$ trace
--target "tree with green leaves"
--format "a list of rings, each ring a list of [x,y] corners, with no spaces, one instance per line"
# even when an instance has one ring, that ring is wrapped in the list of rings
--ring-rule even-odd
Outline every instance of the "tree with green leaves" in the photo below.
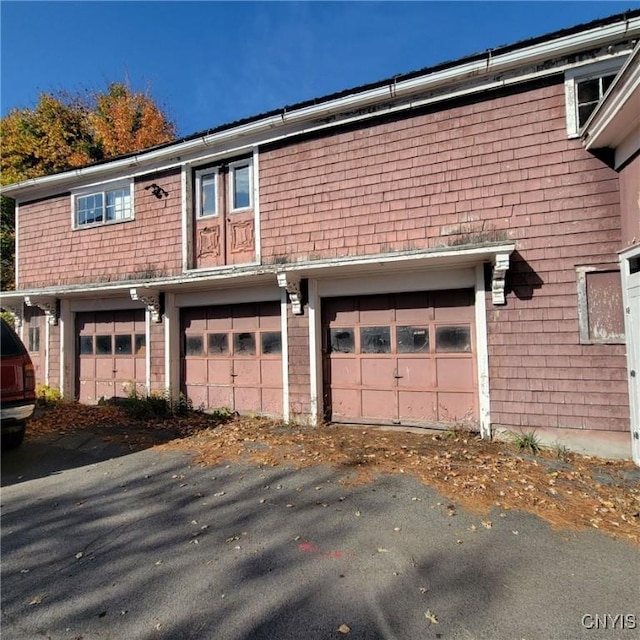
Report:
[[[35,108],[13,109],[0,122],[0,136],[2,147],[0,158],[0,178],[3,185],[64,171],[175,140],[176,127],[148,93],[135,92],[125,83],[111,83],[103,93],[59,94],[42,93]],[[13,200],[2,196],[1,239],[1,289],[14,289],[14,265],[15,217]]]

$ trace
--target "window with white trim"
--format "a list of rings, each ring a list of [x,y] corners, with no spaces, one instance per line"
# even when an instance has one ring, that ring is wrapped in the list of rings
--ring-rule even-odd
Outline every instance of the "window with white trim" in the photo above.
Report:
[[[133,218],[133,182],[129,180],[124,183],[120,182],[81,190],[72,194],[73,220],[74,229],[125,221]]]
[[[233,211],[252,208],[252,174],[250,161],[234,163],[229,166],[230,202],[230,210]]]
[[[201,218],[216,216],[218,215],[218,182],[219,170],[217,167],[195,171],[196,187],[196,217]]]
[[[251,157],[226,164],[221,164],[200,169],[194,170],[194,210],[196,219],[216,217],[222,214],[249,210],[253,208],[253,163]]]
[[[621,56],[607,60],[570,70],[565,73],[565,94],[567,118],[567,130],[569,137],[576,137],[580,135],[582,129],[590,116],[612,83],[625,60],[627,56]]]
[[[578,317],[581,344],[625,344],[625,337],[622,288],[619,269],[602,269],[590,266],[577,267]]]

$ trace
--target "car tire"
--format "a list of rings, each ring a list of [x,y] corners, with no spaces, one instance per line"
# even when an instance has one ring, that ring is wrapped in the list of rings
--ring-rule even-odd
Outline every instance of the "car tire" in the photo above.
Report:
[[[8,450],[17,448],[21,445],[24,439],[25,435],[26,428],[26,424],[23,422],[17,430],[2,434],[2,449]]]

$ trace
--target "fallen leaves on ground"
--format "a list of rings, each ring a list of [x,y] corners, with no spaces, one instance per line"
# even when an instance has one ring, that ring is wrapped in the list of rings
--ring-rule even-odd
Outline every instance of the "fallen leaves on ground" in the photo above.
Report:
[[[464,432],[435,432],[413,433],[397,430],[333,425],[311,426],[293,425],[262,418],[235,418],[221,425],[206,414],[195,412],[185,417],[141,422],[130,419],[118,406],[93,407],[65,402],[32,420],[29,429],[31,436],[91,430],[107,440],[124,442],[133,450],[152,446],[189,451],[199,465],[215,465],[225,462],[246,462],[268,466],[287,465],[296,468],[325,464],[344,471],[344,481],[354,483],[369,482],[379,475],[402,474],[415,477],[464,507],[486,515],[492,507],[504,510],[517,509],[535,514],[557,528],[585,529],[590,528],[640,544],[640,470],[629,461],[614,461],[579,455],[557,456],[551,449],[536,456],[523,455],[507,443],[480,439],[476,434]],[[491,521],[483,520],[483,527],[491,529]],[[446,511],[455,516],[455,504]]]

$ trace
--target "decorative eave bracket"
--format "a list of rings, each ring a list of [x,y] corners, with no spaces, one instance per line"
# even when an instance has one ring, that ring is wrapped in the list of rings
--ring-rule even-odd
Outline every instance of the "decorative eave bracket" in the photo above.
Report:
[[[150,313],[152,321],[159,324],[162,320],[162,311],[161,306],[160,293],[158,290],[145,288],[132,288],[130,291],[131,300],[142,302],[146,306]]]
[[[25,296],[24,300],[26,305],[32,307],[36,307],[44,311],[46,317],[49,325],[55,326],[58,325],[59,315],[59,303],[58,299],[52,296]]]
[[[294,315],[303,315],[302,302],[302,297],[300,283],[300,277],[285,273],[278,273],[277,276],[278,285],[282,288],[284,288],[288,294],[292,305],[292,311]]]
[[[509,253],[499,253],[495,255],[492,274],[492,280],[491,284],[492,288],[492,303],[495,305],[503,305],[506,303],[505,294],[506,275],[509,267]]]

